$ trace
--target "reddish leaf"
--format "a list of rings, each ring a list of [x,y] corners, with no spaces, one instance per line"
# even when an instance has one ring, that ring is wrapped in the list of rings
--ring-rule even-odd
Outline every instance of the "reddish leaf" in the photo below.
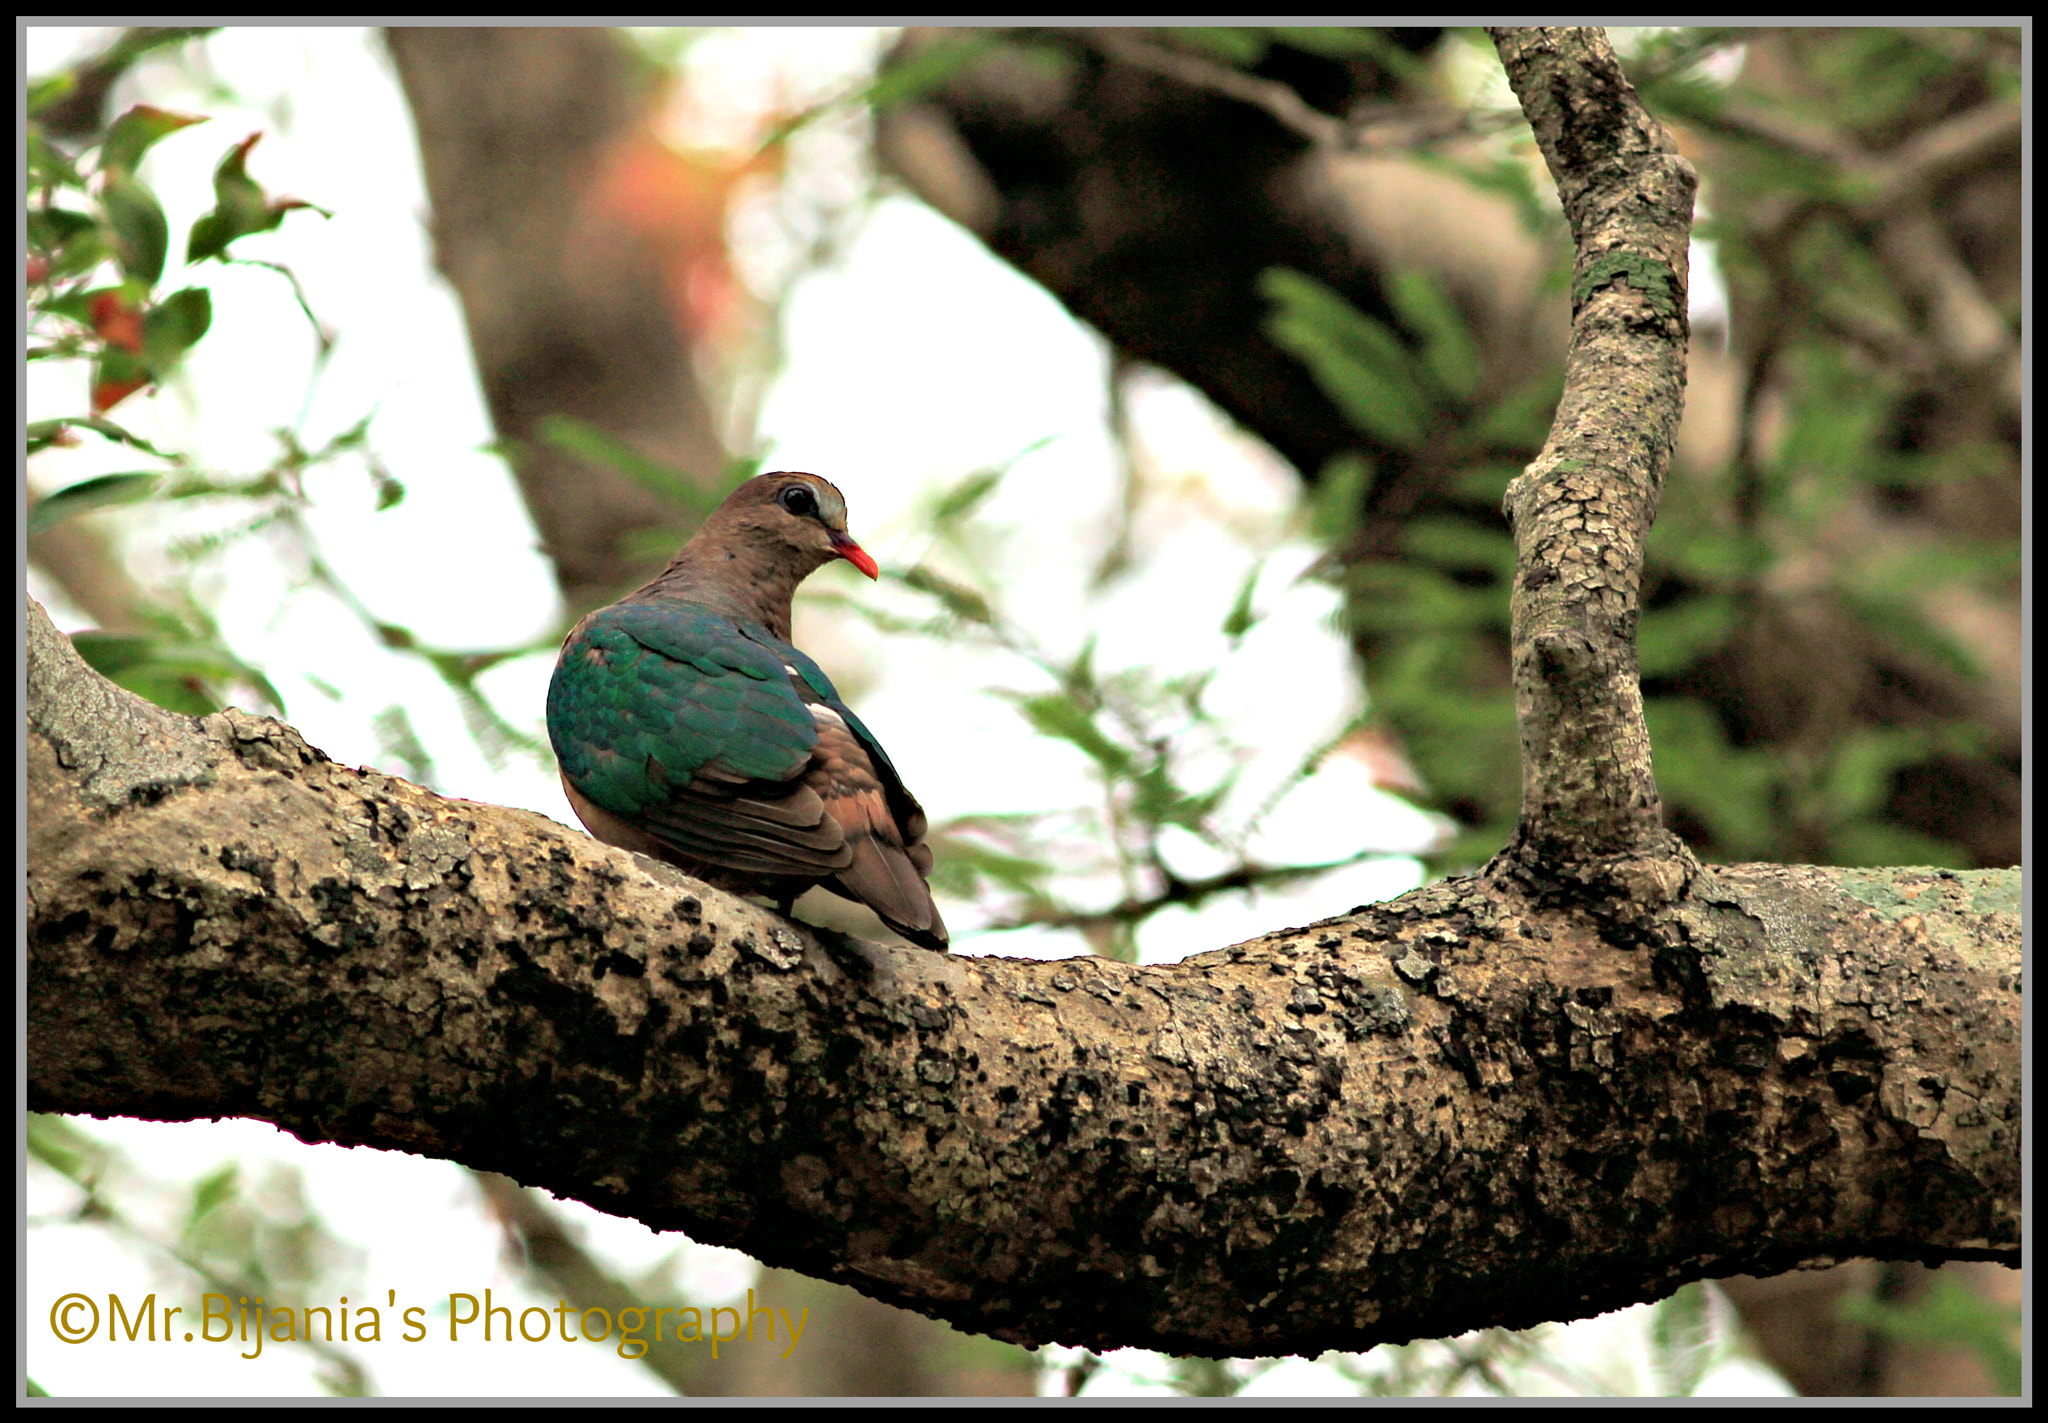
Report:
[[[91,393],[92,408],[96,413],[106,411],[149,383],[147,373],[138,367],[136,374],[123,378],[105,377],[95,382]]]
[[[277,228],[288,210],[308,207],[324,216],[332,215],[313,204],[294,198],[271,199],[260,185],[246,174],[247,155],[262,136],[259,131],[231,148],[217,167],[214,178],[216,205],[196,221],[188,234],[187,262],[194,263],[210,259],[227,260],[228,245],[243,237]]]
[[[100,162],[102,170],[110,173],[118,171],[132,172],[144,153],[159,140],[182,128],[206,121],[204,117],[181,115],[147,105],[136,105],[115,120],[102,147]]]
[[[118,289],[108,289],[98,293],[91,299],[90,322],[93,330],[108,344],[129,352],[140,353],[143,348],[144,337],[143,314],[139,306],[126,301]]]

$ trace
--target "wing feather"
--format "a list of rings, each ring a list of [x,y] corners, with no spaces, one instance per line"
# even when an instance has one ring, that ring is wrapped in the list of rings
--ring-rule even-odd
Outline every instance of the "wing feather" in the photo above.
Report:
[[[762,628],[693,604],[658,601],[615,604],[586,618],[566,641],[549,693],[548,724],[565,780],[584,799],[681,859],[780,882],[822,881],[834,892],[867,904],[900,933],[930,947],[945,949],[947,933],[924,880],[932,865],[923,812],[868,729],[842,701],[817,663]]]

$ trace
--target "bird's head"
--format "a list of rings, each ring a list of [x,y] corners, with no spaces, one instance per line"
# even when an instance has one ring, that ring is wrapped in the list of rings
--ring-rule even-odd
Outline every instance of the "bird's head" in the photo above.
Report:
[[[739,485],[705,523],[702,535],[721,540],[737,540],[787,548],[806,573],[836,558],[844,558],[872,580],[880,576],[876,562],[848,533],[844,496],[832,483],[814,474],[783,471],[760,474]]]

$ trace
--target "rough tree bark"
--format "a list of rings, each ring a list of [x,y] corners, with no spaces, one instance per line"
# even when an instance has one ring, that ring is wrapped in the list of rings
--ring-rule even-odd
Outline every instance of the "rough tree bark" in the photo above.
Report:
[[[1709,871],[1658,918],[1658,946],[1617,946],[1582,908],[1541,908],[1469,879],[1164,967],[955,958],[827,940],[531,813],[438,798],[393,777],[332,765],[283,725],[231,711],[193,723],[104,684],[31,612],[29,1106],[166,1119],[250,1115],[304,1137],[446,1156],[1015,1340],[1250,1354],[1313,1351],[1579,1315],[1659,1296],[1687,1278],[1784,1269],[1858,1254],[2016,1260],[2019,1239],[2017,874],[1748,866]]]
[[[1516,597],[1516,671],[1531,763],[1524,830],[1488,872],[1167,966],[952,958],[821,936],[529,813],[438,798],[393,777],[332,765],[284,725],[232,711],[196,720],[164,714],[91,674],[32,603],[28,610],[29,1106],[171,1119],[247,1114],[309,1138],[432,1152],[1009,1338],[1221,1354],[1297,1353],[1580,1315],[1658,1296],[1688,1278],[1777,1271],[1857,1255],[2017,1262],[2020,1236],[2018,873],[1695,865],[1659,826],[1627,670],[1636,542],[1652,514],[1682,351],[1684,175],[1594,32],[1544,31],[1500,38],[1581,238],[1573,378],[1554,442],[1511,496],[1524,563]],[[1589,439],[1620,410],[1643,433],[1622,446]],[[1621,402],[1599,396],[1618,368],[1645,373]]]
[[[1660,125],[1640,107],[1604,40],[1585,30],[1494,30],[1506,70],[1552,173],[1574,239],[1573,322],[1564,389],[1545,448],[1508,490],[1505,506],[1516,536],[1517,568],[1511,605],[1513,669],[1522,763],[1522,810],[1515,841],[1494,861],[1493,873],[1525,872],[1541,884],[1574,877],[1627,913],[1672,901],[1698,866],[1663,823],[1643,714],[1635,644],[1644,545],[1670,463],[1683,406],[1688,339],[1687,251],[1696,178]]]

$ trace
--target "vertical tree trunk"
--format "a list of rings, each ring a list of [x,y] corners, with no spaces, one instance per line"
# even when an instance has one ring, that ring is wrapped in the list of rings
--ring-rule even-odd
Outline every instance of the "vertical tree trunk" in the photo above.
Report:
[[[604,28],[391,28],[386,37],[415,120],[429,194],[437,263],[461,297],[477,368],[493,420],[573,610],[599,603],[660,566],[662,556],[621,546],[628,533],[669,528],[684,537],[675,505],[618,470],[594,465],[548,443],[542,427],[550,416],[570,416],[708,485],[721,474],[726,457],[658,268],[626,221],[596,200],[597,186],[618,146],[633,134],[651,97],[647,73],[618,32]]]

